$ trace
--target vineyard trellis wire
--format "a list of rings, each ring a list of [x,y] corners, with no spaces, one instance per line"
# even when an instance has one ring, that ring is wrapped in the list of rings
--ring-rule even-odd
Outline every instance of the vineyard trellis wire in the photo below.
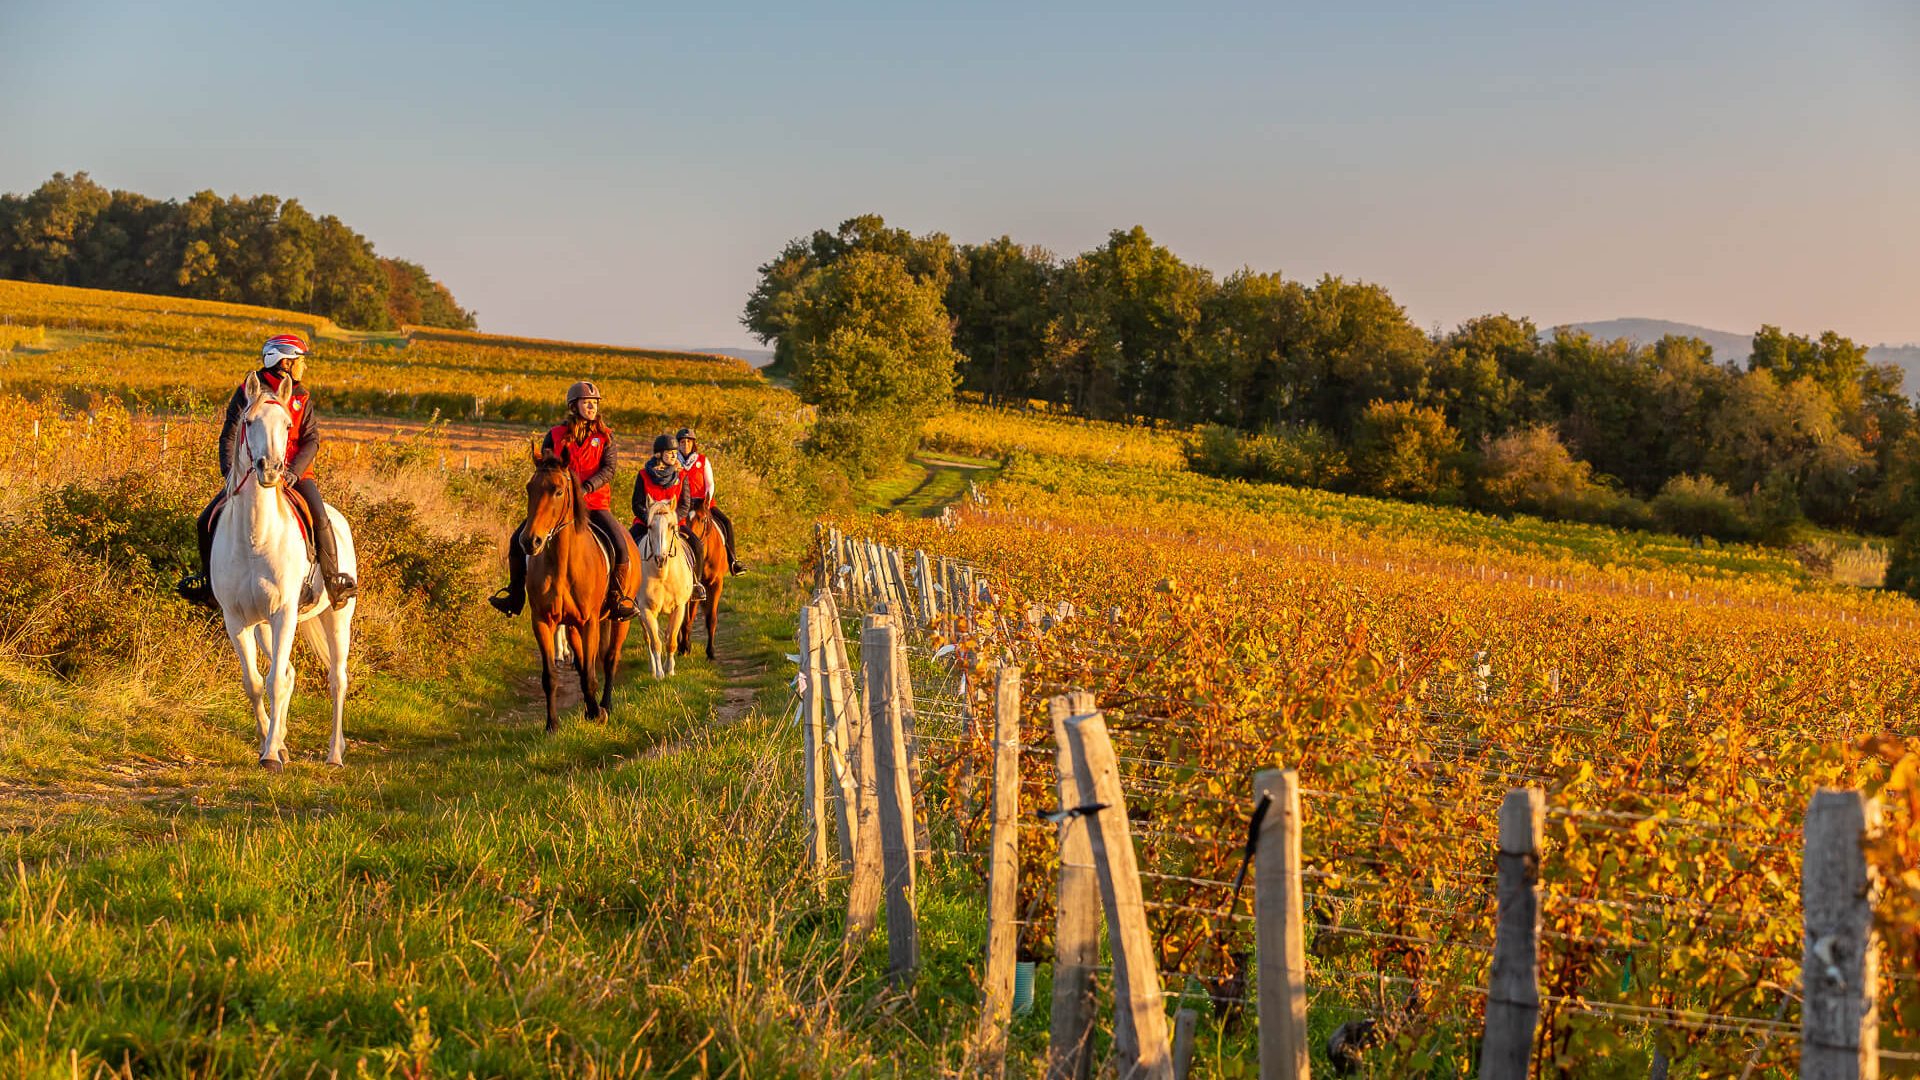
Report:
[[[1512,721],[1518,701],[1478,657],[1420,695],[1388,694],[1377,731],[1310,730],[1283,747],[1271,737],[1322,707],[1355,703],[1308,695],[1276,708],[1222,712],[1190,686],[1140,693],[1136,619],[1117,607],[1105,618],[1079,618],[1071,600],[1044,607],[997,594],[975,562],[849,539],[823,530],[818,570],[828,602],[883,603],[908,633],[915,744],[935,763],[922,803],[951,811],[958,860],[981,861],[982,778],[991,775],[990,697],[981,687],[995,659],[1019,660],[1035,690],[1021,719],[1022,806],[1049,806],[1048,731],[1035,707],[1046,693],[1096,685],[1103,701],[1127,701],[1108,723],[1134,824],[1158,964],[1183,1000],[1199,994],[1226,1028],[1249,1012],[1251,917],[1236,908],[1232,867],[1247,830],[1249,763],[1300,762],[1320,778],[1301,792],[1309,821],[1302,893],[1316,1015],[1352,1015],[1391,1062],[1464,1072],[1485,1011],[1485,976],[1495,914],[1490,850],[1496,806],[1510,788],[1564,780],[1558,769],[1512,755],[1510,741],[1481,737]],[[1636,1045],[1748,1072],[1784,1069],[1797,1050],[1799,1001],[1798,826],[1785,815],[1721,804],[1713,815],[1581,805],[1561,787],[1542,816],[1557,856],[1541,862],[1540,1037],[1530,1051],[1538,1069],[1564,1068],[1580,1054],[1628,1054]],[[1046,890],[1057,861],[1056,830],[1033,819],[1022,823],[1022,951],[1047,955]],[[1608,711],[1592,703],[1563,701],[1557,675],[1522,715],[1530,722],[1576,707],[1591,717]],[[1370,772],[1345,759],[1314,762],[1310,747],[1334,743],[1350,749],[1384,733]],[[1466,724],[1462,739],[1423,735],[1403,722]],[[1618,888],[1636,872],[1670,866],[1685,859],[1691,874],[1649,873],[1644,890]],[[1406,794],[1421,788],[1450,802],[1446,814]],[[1888,970],[1880,994],[1912,977]],[[1567,733],[1550,719],[1537,725],[1550,735]],[[1888,1062],[1911,1051],[1889,1047]]]

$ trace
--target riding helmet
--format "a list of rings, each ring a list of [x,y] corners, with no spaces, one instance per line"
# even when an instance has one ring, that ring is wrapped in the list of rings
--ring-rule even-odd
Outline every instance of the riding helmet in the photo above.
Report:
[[[286,359],[305,356],[308,351],[307,343],[299,335],[290,333],[276,335],[268,339],[263,346],[261,364],[262,369],[274,367]]]
[[[601,400],[601,395],[596,385],[590,381],[583,380],[572,384],[567,393],[566,403],[570,408],[580,400]]]
[[[653,452],[657,454],[669,452],[674,449],[674,439],[670,436],[663,433],[656,437],[653,444]]]
[[[697,440],[694,430],[690,427],[682,427],[674,437],[676,442],[682,439],[693,439]]]

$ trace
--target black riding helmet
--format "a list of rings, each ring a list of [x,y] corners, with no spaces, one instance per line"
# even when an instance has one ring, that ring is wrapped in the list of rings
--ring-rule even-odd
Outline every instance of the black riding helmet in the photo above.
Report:
[[[653,444],[653,453],[657,454],[672,451],[675,447],[675,441],[672,436],[662,433],[657,436]]]
[[[675,441],[687,439],[697,440],[694,430],[690,427],[682,427],[675,435]]]

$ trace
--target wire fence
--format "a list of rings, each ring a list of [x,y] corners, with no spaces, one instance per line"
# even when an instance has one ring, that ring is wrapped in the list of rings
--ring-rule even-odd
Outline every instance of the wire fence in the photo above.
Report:
[[[1493,851],[1500,800],[1512,787],[1549,787],[1545,821],[1555,841],[1540,867],[1542,1021],[1535,1060],[1562,1059],[1575,1042],[1688,1056],[1754,1076],[1785,1067],[1798,1053],[1801,972],[1799,822],[1770,805],[1701,804],[1649,749],[1646,783],[1626,809],[1557,800],[1569,744],[1597,754],[1616,749],[1635,706],[1580,699],[1571,672],[1535,687],[1501,681],[1484,655],[1456,658],[1457,678],[1428,680],[1381,711],[1411,725],[1368,732],[1289,731],[1289,703],[1238,707],[1223,724],[1218,700],[1133,684],[1139,658],[1107,632],[1125,617],[1083,618],[1068,604],[1025,606],[994,596],[984,568],[953,559],[855,544],[835,538],[821,573],[842,603],[843,632],[857,636],[858,611],[877,602],[906,615],[913,704],[912,738],[928,760],[928,815],[940,819],[944,857],[981,869],[992,753],[992,698],[981,676],[995,660],[1033,666],[1019,752],[1022,807],[1053,809],[1057,751],[1042,703],[1048,694],[1084,690],[1118,706],[1110,729],[1140,865],[1139,876],[1170,1000],[1203,994],[1223,1022],[1228,1005],[1257,1019],[1247,959],[1256,946],[1247,865],[1252,770],[1283,743],[1313,781],[1299,791],[1308,816],[1304,861],[1308,978],[1317,1012],[1364,1018],[1406,1052],[1469,1055],[1484,1007],[1496,907]],[[1021,821],[1022,953],[1045,957],[1050,923],[1045,884],[1058,867],[1060,826],[1032,815]],[[1338,768],[1312,769],[1316,747],[1372,762],[1366,785],[1344,785]],[[1913,997],[1915,973],[1888,966],[1879,973],[1881,998]],[[1920,1060],[1920,1044],[1887,1032],[1882,1061]],[[1167,753],[1177,739],[1207,742],[1203,752]],[[1411,791],[1451,799],[1441,806]]]

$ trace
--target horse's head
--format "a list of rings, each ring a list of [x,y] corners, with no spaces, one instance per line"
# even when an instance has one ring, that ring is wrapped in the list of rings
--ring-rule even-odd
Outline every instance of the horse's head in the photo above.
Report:
[[[649,503],[647,514],[648,545],[652,558],[659,564],[677,553],[678,530],[676,513],[673,504],[663,500],[656,500]]]
[[[242,435],[245,452],[244,467],[256,473],[262,488],[272,488],[282,483],[287,465],[285,453],[292,424],[292,414],[282,393],[290,393],[290,387],[283,382],[284,391],[275,391],[255,374],[249,374],[245,386],[246,409],[242,419]]]
[[[558,531],[577,517],[577,481],[564,458],[545,453],[536,442],[531,448],[535,470],[526,487],[528,501],[527,528],[531,554],[540,554]]]

